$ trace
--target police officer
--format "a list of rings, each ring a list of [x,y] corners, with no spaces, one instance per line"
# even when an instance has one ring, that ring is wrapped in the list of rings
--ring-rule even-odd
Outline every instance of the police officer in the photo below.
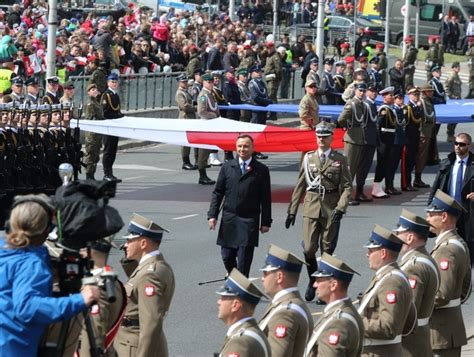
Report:
[[[306,93],[299,103],[299,108],[298,112],[300,120],[300,129],[305,130],[309,129],[314,130],[315,126],[319,123],[319,105],[316,99],[317,84],[312,80],[308,80],[305,84]]]
[[[39,81],[37,77],[31,77],[25,81],[26,89],[26,95],[25,100],[31,104],[38,104],[39,102],[38,94],[39,92]]]
[[[451,64],[452,71],[445,81],[444,86],[448,98],[453,99],[462,99],[462,81],[459,76],[460,67],[460,63],[456,61]],[[455,132],[456,124],[447,124],[447,142],[454,142],[455,138],[454,136]]]
[[[355,94],[353,98],[347,101],[342,111],[337,120],[338,124],[346,129],[344,137],[344,151],[348,164],[352,180],[354,179],[361,162],[363,148],[365,144],[364,131],[366,116],[366,112],[367,108],[364,102],[365,93],[367,89],[367,85],[364,83],[359,83],[355,88]],[[351,199],[348,205],[358,205],[359,202]]]
[[[202,76],[203,84],[203,88],[199,94],[197,105],[197,114],[200,119],[211,119],[218,118],[220,115],[218,104],[213,94],[214,80],[212,74],[207,73]],[[210,152],[208,149],[199,149],[198,161],[199,177],[198,183],[204,185],[212,185],[216,182],[212,180],[207,176],[206,169],[207,163]]]
[[[107,237],[97,241],[92,246],[90,252],[91,259],[94,263],[94,268],[91,272],[96,281],[98,286],[102,287],[100,299],[96,304],[92,305],[89,315],[95,339],[95,344],[102,352],[104,356],[116,356],[115,351],[112,345],[115,336],[127,302],[127,297],[125,289],[123,285],[117,278],[117,273],[112,270],[107,264],[108,257],[112,246],[116,247],[113,243],[111,237]],[[83,326],[80,339],[80,356],[90,356],[90,343],[86,328]],[[115,301],[109,301],[105,285],[108,280],[113,282],[113,294]]]
[[[273,357],[282,356],[282,357],[291,356],[296,357],[304,355],[306,345],[313,326],[313,321],[311,313],[302,298],[298,290],[298,282],[300,273],[304,262],[291,253],[275,245],[270,245],[268,251],[264,267],[260,269],[263,273],[262,284],[265,292],[272,300],[259,322],[260,329],[264,332],[268,339]]]
[[[413,303],[413,296],[409,282],[406,276],[400,269],[396,261],[402,246],[403,242],[392,233],[383,227],[376,225],[371,234],[370,240],[364,247],[368,249],[367,257],[370,269],[374,270],[375,274],[368,287],[362,295],[358,311],[362,318],[365,330],[364,335],[364,346],[362,356],[375,356],[398,357],[402,355],[402,347],[401,343],[405,325],[413,326],[416,313]]]
[[[405,77],[404,82],[405,86],[405,90],[414,86],[413,78],[414,78],[416,60],[417,60],[418,49],[413,45],[413,36],[406,36],[404,40],[406,45],[405,53],[402,61],[404,70]]]
[[[434,90],[433,95],[433,99],[432,99],[434,104],[446,104],[446,92],[444,88],[443,84],[440,79],[441,77],[441,69],[442,68],[437,65],[435,65],[431,70],[432,74],[432,78],[429,82],[433,89]]]
[[[432,77],[432,73],[431,69],[435,66],[439,66],[439,58],[438,47],[436,43],[436,36],[432,35],[428,36],[428,40],[429,48],[426,54],[425,63],[425,68],[427,76],[427,81],[430,81]]]
[[[370,67],[368,71],[369,81],[370,85],[374,86],[376,88],[377,92],[383,89],[383,84],[381,76],[379,72],[379,65],[380,61],[378,56],[374,56],[369,62],[370,63]]]
[[[348,295],[348,289],[354,274],[359,274],[341,260],[324,252],[319,262],[319,269],[312,276],[316,279],[315,284],[317,291],[318,297],[328,305],[324,310],[322,316],[315,325],[310,339],[306,349],[306,356],[310,357],[339,355],[348,356],[360,356],[363,347],[364,325],[361,318]]]
[[[128,301],[120,327],[114,342],[114,346],[119,356],[168,356],[167,342],[163,329],[163,323],[170,306],[175,287],[175,278],[172,270],[159,249],[164,232],[169,232],[151,220],[134,213],[128,227],[129,234],[125,238],[127,239],[125,246],[127,260],[133,260],[138,264],[125,285]]]
[[[469,250],[465,242],[456,232],[456,222],[463,213],[464,208],[450,196],[438,189],[431,203],[427,210],[427,221],[431,226],[431,231],[437,235],[434,247],[430,254],[436,262],[440,271],[440,286],[436,295],[434,309],[430,322],[431,340],[431,346],[436,356],[461,356],[461,347],[467,343],[465,327],[460,304],[468,298],[471,287],[471,274]]]
[[[398,238],[404,242],[401,250],[400,267],[407,277],[413,294],[414,302],[417,312],[417,327],[408,335],[402,337],[403,356],[408,356],[415,357],[432,355],[430,341],[429,320],[433,310],[435,296],[440,283],[440,273],[435,262],[426,250],[426,245],[429,234],[430,226],[428,222],[424,219],[407,210],[403,209],[399,218],[398,227],[395,231]]]
[[[401,176],[401,185],[402,191],[417,191],[417,188],[413,187],[412,174],[418,154],[420,139],[420,132],[424,118],[424,110],[420,98],[421,92],[419,87],[413,87],[408,89],[408,94],[409,100],[406,106],[404,106],[406,124],[405,128],[406,138],[405,146],[402,153]]]
[[[326,58],[323,62],[324,67],[323,80],[323,89],[325,94],[323,97],[323,103],[327,105],[332,105],[336,104],[336,95],[334,94],[336,91],[335,86],[335,82],[332,73],[333,66],[335,62],[333,58]]]
[[[334,129],[332,125],[322,121],[316,127],[318,149],[305,154],[288,209],[285,224],[287,229],[294,224],[296,215],[301,198],[306,195],[303,210],[303,245],[305,259],[310,280],[305,295],[307,302],[315,298],[314,280],[311,276],[317,269],[316,253],[319,247],[320,241],[322,241],[322,252],[333,253],[336,247],[339,227],[341,219],[347,208],[351,195],[352,187],[350,173],[347,164],[347,159],[341,154],[331,148]]]
[[[42,99],[42,104],[47,104],[51,105],[56,104],[60,104],[59,95],[58,96],[59,84],[59,78],[56,76],[51,76],[53,77],[48,77],[46,80],[47,86],[47,90],[45,94]]]
[[[108,87],[101,97],[101,103],[105,119],[114,119],[121,118],[124,116],[121,111],[121,107],[120,98],[118,94],[119,78],[117,74],[113,73],[107,77],[107,83]],[[109,181],[113,181],[118,183],[123,181],[113,175],[113,166],[116,156],[118,144],[118,137],[109,135],[103,135],[103,143],[104,147],[102,160],[104,173],[104,180]]]
[[[86,178],[87,179],[95,180],[95,174],[98,161],[99,162],[101,146],[102,146],[102,136],[103,135],[91,132],[85,132],[85,152],[84,159]],[[104,116],[103,109],[98,99],[100,94],[96,85],[92,83],[87,85],[88,102],[85,108],[84,115],[85,119],[92,120],[103,120]]]
[[[11,88],[12,92],[11,91],[10,96],[14,102],[23,103],[25,98],[23,92],[23,87],[24,83],[23,79],[19,76],[15,76],[17,77],[12,78],[11,82],[12,84]]]
[[[219,356],[229,356],[250,357],[255,356],[270,357],[272,354],[270,345],[265,335],[258,326],[257,322],[253,317],[255,309],[261,298],[265,295],[259,288],[236,269],[233,269],[226,281],[224,286],[219,289],[216,293],[220,296],[218,300],[218,318],[223,321],[225,325],[229,327],[223,344],[219,352]]]
[[[195,109],[192,96],[189,93],[187,89],[188,87],[188,77],[184,74],[180,74],[176,79],[178,82],[178,88],[175,96],[175,100],[178,108],[179,113],[178,118],[183,119],[196,119]],[[182,163],[183,161],[182,168],[184,170],[196,170],[198,165],[192,165],[190,161],[190,147],[183,146],[181,149]],[[194,150],[195,156],[195,160],[197,163],[198,155],[198,149],[196,147]]]

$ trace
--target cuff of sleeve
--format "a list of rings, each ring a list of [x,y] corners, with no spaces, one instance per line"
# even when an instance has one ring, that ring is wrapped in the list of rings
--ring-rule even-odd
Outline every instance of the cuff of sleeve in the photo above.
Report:
[[[76,293],[78,294],[71,295],[70,298],[73,300],[74,308],[77,312],[81,312],[87,309],[88,307],[85,302],[84,299],[80,293]]]

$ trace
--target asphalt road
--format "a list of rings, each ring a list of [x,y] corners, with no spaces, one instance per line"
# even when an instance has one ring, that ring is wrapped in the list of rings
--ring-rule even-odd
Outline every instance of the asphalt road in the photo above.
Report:
[[[215,292],[221,283],[198,286],[198,282],[223,278],[225,273],[216,241],[216,232],[208,229],[206,216],[213,187],[197,185],[198,172],[181,170],[180,153],[179,148],[167,145],[154,145],[146,147],[125,150],[118,153],[114,174],[124,180],[118,186],[116,198],[111,200],[111,204],[118,209],[127,223],[133,211],[148,217],[170,230],[163,240],[161,251],[174,269],[176,280],[176,292],[164,326],[169,343],[170,356],[209,356],[218,351],[224,338],[227,328],[217,317],[217,296]],[[367,287],[373,273],[368,267],[364,246],[375,223],[388,228],[395,227],[402,207],[423,216],[429,191],[426,189],[350,208],[342,221],[339,243],[335,253],[361,274],[353,279],[349,293],[354,298]],[[296,224],[288,230],[284,227],[287,206],[297,175],[300,153],[271,154],[265,163],[270,168],[272,184],[273,214],[273,224],[269,233],[260,236],[260,245],[255,252],[251,276],[258,278],[262,275],[258,270],[263,264],[268,244],[274,243],[301,256],[302,223],[301,214],[297,216]],[[474,333],[473,296],[463,307],[469,337]],[[453,146],[446,143],[445,125],[438,136],[441,159],[445,157]],[[424,180],[429,183],[433,181],[438,167],[427,167]],[[124,278],[118,262],[123,254],[113,251],[110,263],[116,267]],[[473,126],[469,124],[458,125],[457,131],[466,131],[474,134]],[[299,286],[302,293],[306,289],[307,277],[305,272],[301,278]],[[262,315],[266,302],[262,302],[255,313],[257,318]],[[220,168],[208,169],[208,175],[215,179]],[[465,357],[474,354],[472,343],[464,352]],[[369,190],[373,179],[374,165],[365,189]],[[320,307],[311,302],[310,309],[315,312],[322,311]],[[126,229],[126,225],[116,239],[119,244]],[[398,174],[395,182],[399,183],[400,179]],[[99,166],[97,177],[102,173]]]

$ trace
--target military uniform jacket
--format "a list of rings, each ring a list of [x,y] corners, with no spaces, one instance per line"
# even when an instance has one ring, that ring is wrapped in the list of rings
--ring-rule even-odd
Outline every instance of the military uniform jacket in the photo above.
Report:
[[[378,92],[379,91],[382,90],[383,86],[382,78],[379,72],[372,68],[368,70],[369,80],[370,84],[374,86]]]
[[[120,99],[119,95],[115,92],[109,88],[101,95],[101,104],[103,108],[104,114],[105,119],[113,119],[120,118],[124,116],[121,112],[121,108]]]
[[[300,129],[314,129],[314,126],[319,123],[319,105],[315,97],[307,93],[306,93],[299,103],[299,110],[298,112],[300,120]]]
[[[253,53],[250,54],[245,56],[240,63],[239,70],[241,69],[245,69],[249,70],[256,62],[256,59]]]
[[[262,106],[266,106],[273,103],[271,99],[268,96],[268,91],[266,86],[262,79],[256,78],[255,79],[251,79],[248,86],[252,100],[254,101],[255,105]]]
[[[440,280],[440,273],[436,263],[426,250],[424,246],[409,251],[403,255],[400,261],[401,270],[405,273],[408,278],[412,291],[417,314],[418,323],[417,326],[409,335],[402,338],[402,343],[405,355],[414,357],[429,356],[432,354],[430,340],[429,322],[433,309],[435,296],[439,286]]]
[[[418,49],[414,48],[416,47],[412,45],[407,48],[404,58],[403,56],[403,67],[406,68],[410,69],[414,68],[417,57],[418,51]]]
[[[397,114],[392,106],[386,104],[382,104],[379,108],[378,113],[378,124],[380,141],[385,144],[390,145],[394,145],[396,128],[397,128]]]
[[[380,350],[381,355],[387,356],[391,356],[391,354],[383,352],[387,345],[379,345],[379,340],[385,341],[390,340],[394,340],[393,346],[397,345],[401,348],[401,335],[412,305],[413,297],[410,285],[405,275],[399,268],[398,264],[394,262],[379,269],[376,273],[368,287],[363,294],[360,301],[361,301],[358,311],[362,318],[365,330],[364,335],[364,349],[369,347],[371,352]]]
[[[267,337],[269,343],[271,347],[273,357],[281,356],[282,357],[302,357],[311,332],[313,327],[313,321],[311,313],[306,304],[302,299],[300,294],[297,288],[291,288],[278,292],[267,309],[260,321],[259,326]]]
[[[347,86],[353,82],[353,69],[349,68],[346,68],[344,71],[344,76],[346,84],[346,89],[347,87]]]
[[[388,63],[385,52],[382,52],[376,55],[379,57],[379,72],[381,75],[386,72],[386,71],[388,67]]]
[[[253,102],[250,91],[246,83],[244,82],[238,81],[238,87],[240,95],[241,101],[245,104],[253,104]]]
[[[217,244],[222,246],[236,248],[243,246],[258,246],[259,228],[263,226],[270,227],[272,222],[271,213],[271,187],[269,170],[265,165],[253,158],[247,167],[246,172],[242,175],[238,159],[226,161],[222,166],[212,195],[210,207],[208,213],[208,219],[218,217],[223,199],[222,217],[217,240]]]
[[[97,99],[97,98],[89,96],[89,100],[85,108],[84,115],[85,118],[91,120],[102,120],[104,119],[104,115],[102,107]]]
[[[446,93],[443,85],[441,81],[434,77],[429,82],[432,87],[434,91],[433,95],[432,100],[434,104],[446,104]]]
[[[345,212],[349,203],[352,191],[352,180],[348,168],[346,157],[336,151],[331,150],[324,165],[321,164],[318,151],[313,151],[306,153],[300,169],[298,179],[290,201],[287,213],[296,215],[301,198],[304,196],[303,211],[303,216],[315,219],[324,218],[328,219],[331,215],[334,209]]]
[[[31,104],[38,104],[39,102],[39,98],[36,96],[31,95],[33,94],[27,93],[25,100]]]
[[[341,94],[336,96],[336,104],[340,105],[344,104],[344,101],[343,101],[341,96],[346,88],[346,79],[343,74],[339,74],[337,72],[334,76],[335,88],[335,92],[339,94]]]
[[[349,298],[345,298],[331,303],[326,307],[323,314],[314,327],[313,332],[307,347],[306,356],[311,357],[334,357],[338,356],[345,357],[357,357],[361,355],[363,345],[364,327],[362,320],[360,316]]]
[[[317,102],[320,104],[324,103],[323,102],[322,97],[325,93],[325,84],[323,83],[324,79],[322,81],[318,73],[312,70],[311,69],[306,77],[306,82],[310,81],[308,80],[313,80],[316,84],[317,88],[316,89],[316,94],[315,92]]]
[[[240,97],[240,93],[238,85],[235,81],[230,81],[226,80],[224,83],[223,89],[223,93],[226,101],[227,102],[231,104],[242,104],[241,98]]]
[[[264,68],[265,80],[268,82],[275,81],[279,81],[281,80],[282,68],[281,60],[280,56],[278,52],[274,51],[270,56],[266,58],[266,60]]]
[[[125,285],[127,296],[127,305],[121,327],[116,337],[114,344],[116,350],[118,351],[122,348],[133,348],[136,352],[133,356],[148,357],[154,356],[159,357],[168,356],[166,337],[163,331],[163,323],[170,306],[175,287],[175,281],[173,271],[161,254],[157,254],[150,257],[140,263],[130,276],[128,281]],[[139,326],[125,326],[124,321],[138,321]]]
[[[405,129],[406,131],[407,141],[414,142],[420,137],[420,132],[422,124],[424,120],[424,114],[422,105],[419,105],[411,101],[410,101],[404,106],[404,111],[406,111],[406,125]]]
[[[440,286],[436,295],[434,309],[430,322],[431,336],[431,344],[433,349],[449,349],[462,346],[467,343],[465,327],[460,304],[462,299],[468,297],[471,287],[471,273],[469,251],[467,245],[454,229],[440,234],[437,238],[433,249],[431,255],[437,264],[440,272]]]
[[[421,128],[420,136],[428,139],[434,137],[434,129],[436,122],[436,114],[434,104],[431,98],[427,97],[428,96],[423,96],[421,100],[423,109],[424,117]]]
[[[192,97],[186,89],[178,88],[175,96],[175,100],[178,107],[179,113],[178,118],[185,119],[196,119],[194,104],[193,106],[193,101]]]
[[[189,79],[190,78],[194,78],[194,75],[195,71],[202,68],[202,63],[201,61],[198,53],[195,53],[191,55],[191,56],[187,66],[186,67],[186,73]]]
[[[197,105],[199,95],[203,88],[203,87],[202,83],[196,82],[194,82],[191,89],[191,92],[193,100],[193,103],[196,107]]]
[[[460,78],[458,73],[456,73],[452,72],[448,77],[445,82],[444,88],[445,86],[446,95],[451,99],[461,99],[462,91],[462,82]]]
[[[361,100],[356,97],[354,97],[346,103],[341,113],[338,118],[338,124],[343,127],[346,128],[346,132],[344,136],[344,142],[359,145],[365,145],[364,130],[364,122],[366,118],[366,112],[367,108],[362,100]]]
[[[366,145],[375,146],[379,145],[379,137],[377,125],[378,116],[377,109],[375,102],[366,97],[365,102],[366,108],[366,115],[364,129],[364,137]]]
[[[271,357],[272,353],[271,348],[264,333],[259,328],[255,319],[253,318],[247,318],[239,321],[230,327],[218,357]]]
[[[216,118],[220,116],[219,108],[218,107],[218,103],[213,93],[205,88],[203,88],[199,94],[198,98],[197,109],[197,114],[200,119],[212,119]]]
[[[56,94],[54,94],[49,91],[48,90],[42,99],[42,104],[47,104],[51,105],[56,104],[60,104],[60,101]]]
[[[426,71],[431,71],[431,68],[435,65],[439,64],[439,58],[438,49],[436,44],[432,44],[426,53],[425,64]]]

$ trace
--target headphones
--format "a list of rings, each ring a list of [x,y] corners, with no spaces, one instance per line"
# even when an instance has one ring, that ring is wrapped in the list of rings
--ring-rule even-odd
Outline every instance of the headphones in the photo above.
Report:
[[[48,217],[48,222],[47,229],[49,232],[49,227],[51,227],[53,223],[52,221],[55,214],[55,209],[43,200],[37,197],[33,196],[24,198],[20,196],[20,198],[15,201],[11,207],[10,212],[16,207],[22,204],[30,202],[36,203],[42,207],[46,213]],[[10,233],[10,224],[9,220],[5,220],[5,231],[7,234]]]

